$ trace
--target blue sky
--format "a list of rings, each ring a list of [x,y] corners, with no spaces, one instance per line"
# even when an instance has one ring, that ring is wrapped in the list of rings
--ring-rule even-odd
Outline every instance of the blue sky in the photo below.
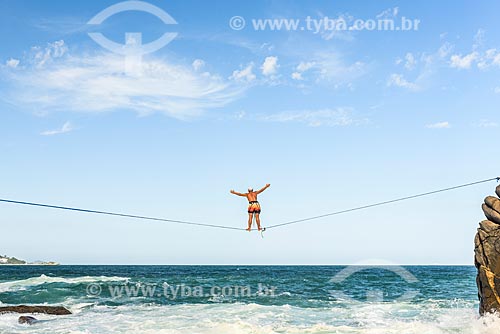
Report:
[[[151,14],[133,11],[116,14],[97,27],[87,25],[89,19],[116,1],[0,1],[0,144],[1,198],[15,199],[243,227],[246,219],[246,202],[228,191],[273,184],[261,197],[264,226],[481,179],[499,176],[500,39],[497,16],[500,4],[453,2],[426,3],[389,1],[267,1],[241,2],[219,1],[149,1],[170,14],[179,24],[166,26]],[[405,264],[472,264],[473,234],[482,217],[480,201],[494,190],[493,183],[458,191],[270,231],[263,240],[256,234],[154,223],[6,205],[1,205],[0,252],[31,260],[54,260],[66,263],[201,264],[346,264],[374,258]],[[398,24],[402,17],[421,20],[417,31],[255,31],[251,19],[304,19],[309,16],[315,19],[392,19]],[[118,43],[123,43],[125,32],[141,32],[144,44],[155,40],[165,32],[178,32],[177,38],[160,50],[143,56],[139,73],[125,70],[125,58],[100,47],[87,33],[99,32]],[[242,16],[248,25],[242,30],[232,30],[228,23],[233,16]]]

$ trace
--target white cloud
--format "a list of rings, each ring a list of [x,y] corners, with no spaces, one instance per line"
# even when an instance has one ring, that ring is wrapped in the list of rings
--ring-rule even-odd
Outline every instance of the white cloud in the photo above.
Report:
[[[395,59],[395,65],[399,65],[403,64],[404,67],[408,70],[413,70],[416,66],[418,62],[414,54],[409,52],[408,52],[403,59],[399,57]]]
[[[300,62],[296,69],[299,72],[304,72],[314,67],[315,63],[313,62]]]
[[[255,74],[253,72],[253,63],[250,63],[244,68],[240,70],[234,70],[230,78],[237,81],[250,82],[254,81],[256,78]]]
[[[482,29],[478,29],[478,30],[476,33],[473,38],[473,48],[474,50],[480,47],[484,44],[485,38],[485,30]]]
[[[325,109],[313,110],[286,111],[278,113],[262,116],[260,120],[272,122],[279,122],[283,123],[290,122],[294,122],[303,123],[313,127],[322,126],[344,126],[365,124],[369,121],[366,119],[358,119],[354,117],[351,109],[347,108],[338,108],[334,109],[326,108]]]
[[[400,57],[396,58],[396,65],[403,65],[408,70],[416,70],[416,75],[411,76],[414,78],[411,82],[401,74],[391,74],[386,85],[406,88],[412,90],[422,90],[427,88],[433,84],[432,78],[448,60],[448,56],[453,49],[453,45],[445,41],[436,51],[430,53],[422,52],[413,53],[407,52],[404,57]]]
[[[15,68],[19,65],[20,61],[20,60],[12,58],[10,58],[10,59],[6,61],[6,66],[11,68]]]
[[[427,124],[426,127],[426,128],[433,129],[444,129],[451,128],[451,124],[447,121],[443,121],[445,122],[440,122],[431,124]]]
[[[485,119],[481,119],[476,125],[478,127],[485,128],[489,128],[498,127],[498,123],[496,122]]]
[[[496,94],[500,94],[500,87],[495,87],[494,90],[495,95]]]
[[[68,48],[63,40],[59,40],[49,44],[44,49],[38,46],[31,48],[32,54],[32,60],[35,65],[39,67],[42,67],[49,63],[55,59],[63,57],[68,51]]]
[[[68,133],[74,130],[74,129],[71,123],[70,122],[66,122],[60,129],[52,130],[45,131],[41,133],[40,134],[44,136],[49,136],[61,134]]]
[[[125,110],[132,110],[142,115],[158,112],[180,119],[198,116],[208,109],[223,106],[232,101],[242,92],[243,87],[224,80],[218,76],[194,71],[191,66],[179,65],[164,59],[142,59],[140,73],[125,73],[125,62],[123,57],[108,53],[86,54],[68,54],[63,40],[49,45],[46,49],[33,48],[31,66],[15,71],[6,71],[5,79],[9,86],[0,92],[0,96],[18,105],[31,106],[39,112],[60,111],[98,112]]]
[[[236,119],[240,120],[244,118],[246,116],[246,112],[243,110],[240,111],[233,114],[233,118]]]
[[[485,70],[493,66],[500,67],[500,52],[493,48],[487,49],[486,52],[483,48],[485,41],[485,31],[481,29],[477,31],[474,37],[471,51],[463,53],[453,50],[457,48],[449,42],[443,41],[442,45],[435,52],[427,53],[423,52],[413,53],[408,53],[403,57],[396,58],[396,65],[404,66],[408,70],[416,68],[417,75],[413,77],[412,82],[407,80],[400,74],[392,74],[388,82],[388,86],[394,86],[405,87],[411,89],[423,90],[434,84],[431,79],[446,66],[460,70],[477,68],[481,70]],[[443,34],[439,37],[445,38],[447,34]]]
[[[411,53],[407,53],[405,57],[406,61],[405,65],[404,65],[406,69],[411,70],[414,68],[417,62],[413,54]]]
[[[291,78],[295,80],[303,80],[302,74],[299,72],[294,72],[291,74]]]
[[[444,58],[448,56],[451,52],[453,49],[453,45],[450,43],[449,42],[445,42],[438,50],[438,54],[440,58]]]
[[[336,87],[345,84],[351,84],[353,81],[366,73],[366,64],[360,61],[355,62],[347,65],[337,54],[328,52],[323,52],[315,55],[313,69],[319,73],[317,80],[318,81],[334,82]]]
[[[408,81],[400,74],[393,73],[389,78],[387,84],[390,88],[390,86],[395,86],[409,89],[410,90],[416,90],[419,88],[417,84]]]
[[[386,19],[389,18],[393,18],[397,16],[399,12],[399,7],[392,7],[394,8],[389,8],[376,15],[376,17],[380,19],[382,18]]]
[[[192,64],[192,66],[195,71],[199,71],[201,68],[205,66],[205,62],[203,60],[199,59],[195,59]]]
[[[274,50],[275,48],[276,47],[272,44],[268,43],[262,43],[264,44],[260,45],[260,49],[264,50],[269,52]]]
[[[494,65],[495,66],[500,66],[500,52],[493,48],[494,49],[489,49],[485,51],[484,56],[481,57],[477,64],[478,68],[484,70]]]
[[[462,69],[466,69],[470,68],[473,62],[477,59],[479,55],[478,52],[475,51],[471,53],[464,56],[460,55],[452,55],[450,59],[450,66],[456,68]]]
[[[455,54],[450,57],[450,61],[449,63],[450,67],[461,69],[471,69],[474,65],[478,68],[482,70],[486,70],[492,66],[500,66],[500,53],[497,49],[493,48],[487,49],[485,52],[483,48],[485,44],[485,32],[483,29],[479,29],[475,35],[473,39],[472,50],[470,53],[464,55],[460,54]],[[445,57],[450,52],[446,52]],[[447,49],[451,51],[451,47]]]
[[[296,68],[296,71],[291,74],[291,78],[295,80],[302,80],[304,79],[302,75],[305,72],[313,68],[317,64],[314,62],[303,62],[303,61],[299,63]]]
[[[492,64],[495,65],[500,66],[500,53],[496,53],[492,58]]]
[[[278,61],[278,57],[274,56],[268,56],[270,57],[266,57],[261,67],[262,73],[263,75],[267,76],[276,74],[279,67]]]
[[[305,88],[304,83],[309,80],[311,84],[322,84],[329,85],[333,84],[335,89],[343,86],[352,87],[353,81],[365,74],[367,70],[367,64],[360,61],[352,63],[346,63],[336,52],[320,51],[308,56],[307,60],[300,61],[292,71],[288,74],[291,79],[297,81],[303,81],[299,87]],[[282,83],[286,81],[276,81],[277,75],[269,75],[273,70],[265,71],[265,67],[269,69],[274,67],[279,68],[278,57],[268,57],[261,68],[268,74],[267,78],[262,82],[269,83]]]
[[[313,24],[312,30],[314,34],[319,34],[321,38],[327,41],[335,39],[346,41],[350,41],[354,40],[353,32],[348,30],[349,26],[353,26],[352,25],[356,19],[355,17],[347,13],[343,13],[335,17],[328,16],[321,12],[319,12],[318,15],[321,20],[329,20],[330,26],[324,24],[320,24],[321,22],[317,21],[317,23]]]

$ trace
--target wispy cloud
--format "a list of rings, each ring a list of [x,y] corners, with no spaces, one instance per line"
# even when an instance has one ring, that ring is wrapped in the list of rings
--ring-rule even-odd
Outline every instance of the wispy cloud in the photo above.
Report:
[[[305,62],[301,61],[297,66],[295,70],[295,72],[292,72],[291,77],[292,79],[297,80],[303,80],[302,73],[303,73],[309,70],[315,66],[316,64],[313,62]]]
[[[475,60],[477,60],[479,56],[479,53],[475,51],[463,56],[461,55],[452,55],[450,59],[450,66],[455,68],[464,69],[469,69]]]
[[[326,85],[334,85],[335,88],[346,86],[350,87],[355,80],[363,76],[367,71],[367,64],[358,60],[350,63],[346,61],[336,52],[321,51],[313,54],[307,59],[300,61],[298,65],[294,68],[290,76],[294,80],[304,81],[304,83],[310,83]]]
[[[493,128],[498,127],[498,123],[496,122],[485,119],[482,119],[474,125],[477,127],[484,128]]]
[[[484,70],[494,67],[500,67],[500,51],[494,48],[486,48],[485,30],[479,29],[474,36],[470,52],[465,54],[457,53],[450,56],[449,63],[450,67],[460,69],[470,69],[476,67],[479,69]]]
[[[447,121],[442,121],[444,122],[440,122],[429,124],[426,125],[426,128],[433,129],[444,129],[451,128],[451,124]]]
[[[405,65],[404,65],[406,69],[411,70],[415,67],[417,60],[416,62],[415,56],[411,53],[407,53],[405,57],[406,63],[405,61]]]
[[[44,136],[51,136],[61,134],[68,133],[74,130],[74,128],[70,122],[66,122],[61,128],[54,130],[50,130],[39,133]]]
[[[64,35],[69,35],[86,31],[90,29],[89,25],[87,23],[88,19],[89,18],[85,19],[79,16],[62,16],[58,15],[57,17],[34,17],[27,22],[38,30],[51,33],[57,33],[59,36]]]
[[[338,29],[328,29],[323,23],[318,26],[314,26],[315,33],[320,35],[322,39],[328,41],[333,39],[347,41],[352,41],[355,39],[353,31]],[[340,13],[337,17],[333,18],[328,16],[321,12],[319,12],[318,15],[322,20],[328,19],[332,19],[336,22],[345,24],[351,26],[356,18],[352,15],[348,13]]]
[[[485,30],[483,29],[478,29],[478,30],[474,36],[473,39],[473,48],[474,50],[477,49],[483,45],[485,41]]]
[[[234,70],[230,78],[236,81],[245,82],[249,83],[250,82],[254,81],[256,79],[256,75],[253,73],[253,69],[254,65],[252,62],[244,67],[237,70]]]
[[[5,65],[8,67],[12,68],[16,68],[19,65],[20,61],[20,60],[12,58],[10,58],[10,59],[6,61]]]
[[[204,60],[200,59],[195,59],[192,64],[193,69],[196,71],[198,71],[205,66],[205,64]]]
[[[314,27],[315,33],[320,35],[322,39],[327,40],[338,39],[336,40],[353,41],[355,38],[356,32],[348,29],[332,29],[327,27],[329,26],[323,24]],[[337,25],[341,26],[349,27],[353,25],[359,17],[355,17],[355,16],[349,13],[340,13],[335,17],[328,16],[321,12],[317,12],[319,17],[324,20],[326,19],[333,20],[333,22],[337,22]],[[376,15],[376,19],[380,20],[383,19],[395,19],[399,14],[399,7],[392,7],[384,10]]]
[[[300,72],[294,72],[291,74],[291,78],[295,80],[303,80],[302,73]]]
[[[406,88],[412,90],[423,90],[432,85],[432,77],[444,67],[454,68],[460,70],[475,69],[486,70],[495,67],[500,67],[500,50],[493,48],[486,48],[485,30],[479,29],[475,34],[472,40],[470,50],[460,52],[456,50],[456,46],[444,40],[442,44],[435,52],[409,52],[403,57],[396,58],[396,65],[400,67],[402,73],[395,73],[390,76],[388,80],[388,86],[393,86]],[[441,34],[439,38],[444,39],[448,34]],[[416,75],[410,76],[412,70],[415,70]],[[406,78],[411,76],[411,80]]]
[[[312,110],[305,110],[285,111],[277,113],[259,116],[258,119],[263,121],[284,123],[291,122],[296,122],[305,124],[312,127],[323,126],[342,126],[359,125],[368,123],[368,119],[359,118],[355,116],[351,108],[334,108],[336,109],[324,108],[326,109]]]
[[[404,78],[403,75],[394,73],[389,78],[387,82],[387,86],[394,86],[399,87],[406,88],[410,90],[416,90],[419,88],[417,84],[409,81]]]
[[[441,45],[441,46],[438,50],[438,55],[440,58],[444,58],[448,56],[453,50],[454,46],[450,43],[448,41]]]
[[[29,58],[25,60],[23,66],[10,70],[4,69],[8,89],[0,93],[1,97],[19,105],[36,106],[36,110],[66,110],[84,112],[99,112],[123,110],[132,110],[142,115],[158,112],[180,119],[198,116],[208,109],[224,106],[237,98],[244,89],[242,85],[228,81],[215,74],[201,71],[202,64],[199,60],[187,65],[177,64],[167,59],[143,59],[141,66],[142,71],[135,73],[126,72],[123,57],[108,53],[80,54],[69,54],[68,49],[63,41],[59,41],[42,48],[33,48]]]
[[[394,18],[398,16],[399,12],[399,7],[391,7],[393,8],[388,8],[376,15],[377,18],[382,19]]]
[[[313,67],[319,70],[319,74],[318,81],[336,82],[336,85],[349,84],[366,73],[367,69],[366,70],[367,65],[361,61],[357,61],[349,64],[344,62],[337,54],[329,53],[323,53],[323,52],[316,55],[312,61]]]
[[[432,83],[431,78],[443,65],[447,65],[448,57],[453,49],[453,45],[445,41],[438,49],[430,53],[424,52],[407,52],[403,59],[400,57],[396,59],[396,65],[403,67],[401,73],[394,73],[390,75],[387,81],[387,86],[401,87],[409,90],[418,91],[426,89]],[[407,76],[411,76],[413,79],[407,79]]]

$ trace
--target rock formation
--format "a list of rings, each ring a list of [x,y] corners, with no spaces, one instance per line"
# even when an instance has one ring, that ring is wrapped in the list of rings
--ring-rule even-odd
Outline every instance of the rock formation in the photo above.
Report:
[[[20,305],[18,306],[12,306],[0,307],[0,314],[5,313],[39,313],[53,315],[66,315],[73,314],[69,310],[63,307],[59,306],[32,306]]]
[[[29,316],[21,316],[20,318],[19,316],[18,323],[21,324],[26,324],[31,325],[37,322],[37,319],[33,317]]]
[[[500,184],[496,189],[496,193],[498,197],[490,196],[486,197],[482,208],[487,220],[482,221],[475,237],[475,265],[478,272],[476,280],[480,305],[479,311],[481,315],[490,312],[500,312],[500,198]]]

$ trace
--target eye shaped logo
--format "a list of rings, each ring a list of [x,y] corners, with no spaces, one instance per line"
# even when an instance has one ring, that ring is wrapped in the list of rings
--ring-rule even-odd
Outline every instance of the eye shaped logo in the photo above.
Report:
[[[402,279],[408,284],[420,282],[414,275],[404,268],[385,261],[380,266],[381,260],[371,260],[365,261],[363,265],[358,264],[346,267],[334,276],[330,281],[331,283],[340,284],[346,281],[350,277],[355,274],[367,270],[374,269],[385,270],[394,273]],[[384,295],[383,291],[377,290],[367,291],[366,301],[371,302],[384,302]],[[410,301],[418,295],[420,291],[413,289],[407,289],[403,294],[394,300],[397,302],[405,302]],[[351,302],[352,303],[360,303],[361,301],[356,300],[339,290],[329,290],[330,294],[337,299]]]
[[[154,41],[146,44],[142,44],[142,33],[132,32],[125,33],[125,44],[120,44],[110,40],[101,33],[96,32],[92,32],[87,34],[97,43],[104,48],[114,53],[122,55],[126,57],[126,61],[140,62],[143,55],[154,52],[162,48],[175,39],[178,34],[170,32],[164,33],[161,37]],[[177,22],[166,12],[160,8],[149,3],[141,1],[124,1],[108,7],[89,20],[87,24],[94,25],[100,25],[108,18],[116,14],[127,11],[140,11],[149,13],[157,17],[165,24],[177,24]]]

